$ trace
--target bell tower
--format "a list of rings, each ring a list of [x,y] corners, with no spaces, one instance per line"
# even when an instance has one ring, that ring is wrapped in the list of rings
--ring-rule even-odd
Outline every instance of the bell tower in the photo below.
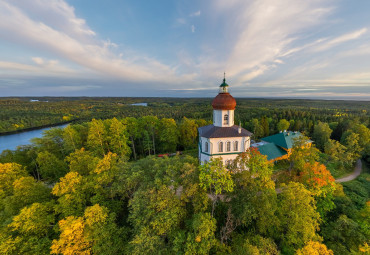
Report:
[[[236,100],[232,97],[228,91],[229,87],[229,86],[226,82],[226,80],[224,76],[223,82],[219,87],[219,93],[214,99],[212,103],[213,111],[213,125],[217,127],[230,127],[234,126],[234,112],[236,105]]]

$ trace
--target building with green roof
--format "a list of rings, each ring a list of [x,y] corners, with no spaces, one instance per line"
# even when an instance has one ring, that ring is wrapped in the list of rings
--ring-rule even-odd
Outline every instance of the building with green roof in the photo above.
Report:
[[[259,151],[262,155],[266,155],[269,161],[275,161],[288,158],[290,154],[294,144],[294,140],[303,135],[297,131],[285,131],[277,134],[262,138],[260,139],[264,142],[258,144],[255,146]],[[310,139],[308,143],[313,143]]]

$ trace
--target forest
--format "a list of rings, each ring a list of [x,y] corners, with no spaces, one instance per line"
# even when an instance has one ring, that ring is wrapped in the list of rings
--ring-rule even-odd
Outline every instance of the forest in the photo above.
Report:
[[[14,131],[14,124],[23,123],[24,128],[76,120],[64,129],[56,128],[45,131],[43,138],[35,138],[30,145],[20,146],[15,151],[5,150],[0,154],[0,254],[299,254],[368,254],[370,250],[370,173],[370,156],[369,103],[359,102],[237,99],[236,120],[253,133],[255,140],[282,130],[302,131],[305,135],[296,141],[290,159],[272,163],[254,149],[248,150],[226,167],[218,159],[200,166],[197,157],[197,128],[211,123],[212,111],[209,99],[172,99],[72,98],[44,98],[45,102],[31,102],[25,98],[0,100],[2,132]],[[363,172],[358,178],[350,182],[338,183],[334,180],[350,173],[358,159],[362,160]],[[138,102],[148,102],[148,107],[129,105]],[[308,138],[314,140],[314,146],[304,147]],[[157,154],[177,153],[173,158]]]

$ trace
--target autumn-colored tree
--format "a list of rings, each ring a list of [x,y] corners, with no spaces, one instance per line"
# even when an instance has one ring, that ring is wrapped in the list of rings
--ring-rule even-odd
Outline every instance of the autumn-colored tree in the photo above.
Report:
[[[85,176],[92,172],[95,168],[98,162],[99,158],[95,157],[92,152],[88,151],[87,152],[84,148],[80,148],[82,149],[76,150],[70,154],[65,159],[65,161],[69,163],[69,168],[71,172],[76,172],[80,174]]]
[[[329,249],[323,244],[316,241],[309,241],[304,247],[296,251],[296,255],[334,255],[333,251]]]
[[[299,177],[299,181],[304,184],[307,189],[311,191],[314,196],[319,196],[323,193],[326,193],[335,188],[334,182],[335,180],[331,174],[326,168],[325,165],[319,163],[319,162],[312,163],[314,164],[309,163],[305,163],[304,167],[300,173]]]
[[[21,165],[13,163],[9,163],[1,164],[0,162],[0,199],[10,195],[13,193],[13,182],[17,179],[21,177],[27,176],[27,172],[25,170]]]
[[[58,183],[54,187],[51,194],[58,196],[58,203],[56,206],[56,211],[64,216],[76,215],[77,216],[82,215],[84,209],[88,203],[89,194],[89,190],[86,179],[77,172],[70,172],[63,177],[62,177]]]
[[[53,240],[51,248],[51,254],[61,254],[65,255],[84,254],[117,254],[123,252],[124,244],[122,237],[122,231],[118,228],[114,222],[114,215],[109,215],[107,208],[96,205],[86,208],[83,217],[70,216],[65,219],[60,220],[58,224],[61,232],[60,236],[58,240]]]
[[[10,224],[6,228],[6,234],[2,236],[0,231],[0,254],[50,254],[50,248],[51,242],[50,237],[53,233],[52,229],[54,225],[55,219],[52,203],[35,203],[22,209],[19,214],[15,216]]]

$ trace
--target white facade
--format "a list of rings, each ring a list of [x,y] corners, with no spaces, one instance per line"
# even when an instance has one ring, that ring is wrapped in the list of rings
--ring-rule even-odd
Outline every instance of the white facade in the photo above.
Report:
[[[225,165],[229,160],[234,160],[239,154],[246,151],[250,146],[250,137],[238,137],[216,138],[210,138],[200,137],[199,145],[199,158],[201,163],[208,162],[212,158],[222,158]]]
[[[234,110],[213,110],[213,122],[214,126],[221,127],[230,127],[234,125]]]

